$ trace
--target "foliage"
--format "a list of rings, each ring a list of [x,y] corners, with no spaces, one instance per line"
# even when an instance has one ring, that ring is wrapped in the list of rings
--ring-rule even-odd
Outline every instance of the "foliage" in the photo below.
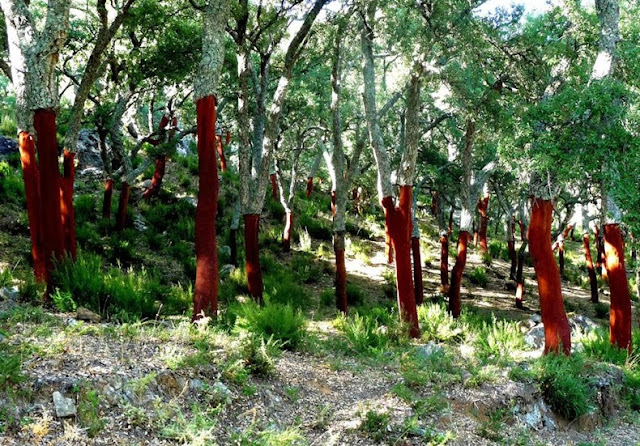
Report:
[[[369,409],[364,416],[360,425],[360,429],[369,437],[373,440],[377,442],[381,441],[385,436],[391,419],[389,413],[380,413]]]
[[[469,274],[469,279],[473,285],[477,285],[484,288],[487,285],[488,281],[486,270],[484,267],[475,267]]]
[[[298,347],[304,338],[306,331],[306,319],[300,311],[294,309],[291,305],[287,304],[272,303],[261,307],[253,305],[247,306],[245,313],[245,317],[247,321],[247,329],[252,332],[261,335],[266,339],[272,338],[275,340],[282,342],[282,347],[287,349],[294,350]]]
[[[455,319],[450,315],[444,305],[430,303],[418,307],[418,317],[422,333],[422,338],[425,342],[432,341],[444,342],[459,341],[464,338],[466,329],[465,325]]]
[[[5,161],[0,161],[0,203],[11,203],[21,205],[23,205],[25,200],[24,183],[19,173]]]
[[[478,350],[479,356],[482,359],[492,358],[499,362],[509,361],[515,351],[521,350],[525,347],[524,338],[516,323],[504,320],[498,320],[493,315],[491,323],[483,322],[482,326],[477,335],[475,344]]]

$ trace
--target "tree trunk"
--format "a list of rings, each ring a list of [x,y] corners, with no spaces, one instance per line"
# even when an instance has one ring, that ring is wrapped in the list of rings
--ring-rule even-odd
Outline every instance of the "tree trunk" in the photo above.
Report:
[[[148,199],[155,196],[159,193],[162,183],[163,178],[165,174],[166,166],[167,155],[161,155],[156,158],[154,174],[151,181],[151,184],[143,194],[142,197]]]
[[[385,221],[396,255],[396,279],[398,304],[403,320],[410,324],[410,335],[415,338],[419,336],[419,331],[411,264],[411,249],[410,245],[411,227],[412,186],[400,186],[399,207],[394,206],[392,196],[385,197],[382,203],[385,210]]]
[[[478,212],[480,213],[480,223],[479,227],[478,236],[480,247],[483,254],[487,253],[487,242],[488,214],[488,207],[490,196],[486,195],[483,199],[479,199],[477,205]]]
[[[520,234],[521,241],[525,241],[526,239],[526,232],[524,227],[524,223],[521,221],[523,220],[519,220],[518,223]]]
[[[346,277],[345,254],[345,231],[334,232],[334,248],[336,268],[335,284],[336,302],[336,306],[338,310],[344,313],[348,313],[348,303],[346,291]]]
[[[110,219],[111,217],[112,199],[114,182],[112,178],[108,178],[105,183],[105,187],[104,191],[102,213],[102,219]]]
[[[559,271],[551,247],[551,229],[553,205],[551,200],[534,199],[532,206],[531,222],[529,228],[529,247],[537,279],[540,298],[540,304],[545,332],[545,354],[562,351],[569,356],[571,348],[571,336],[567,317],[564,308]]]
[[[451,236],[453,229],[452,230],[453,224],[454,209],[452,205],[449,215],[448,228],[448,235]]]
[[[217,136],[216,139],[216,143],[218,155],[220,162],[220,170],[223,174],[227,169],[227,165],[226,158],[222,141],[222,136]],[[227,138],[229,134],[230,133],[227,133]]]
[[[77,254],[76,232],[75,221],[75,214],[73,204],[73,193],[75,177],[75,167],[74,165],[75,153],[72,153],[65,149],[63,162],[64,176],[61,188],[62,193],[61,208],[61,223],[63,227],[65,248],[66,253],[75,261]]]
[[[524,241],[519,249],[518,256],[517,269],[515,277],[516,287],[516,299],[515,306],[520,309],[524,309],[524,296],[525,292],[524,287],[524,282],[523,271],[525,256],[526,248],[528,243]]]
[[[423,303],[424,300],[423,295],[424,291],[423,286],[422,269],[420,247],[420,241],[418,237],[411,237],[411,245],[413,260],[414,281],[414,285],[415,303],[419,305]]]
[[[36,160],[34,141],[33,137],[26,131],[22,131],[19,135],[19,149],[24,181],[31,243],[31,249],[33,260],[33,268],[36,281],[43,282],[46,280],[46,263],[42,245],[42,225],[40,192],[39,177],[39,173]]]
[[[604,233],[606,268],[608,274],[610,291],[610,342],[619,348],[626,349],[631,353],[632,347],[632,340],[631,303],[627,277],[626,272],[624,254],[624,245],[620,229],[618,223],[604,225]]]
[[[255,301],[262,303],[263,299],[263,285],[261,268],[259,254],[259,245],[258,238],[260,214],[244,214],[244,220],[245,242],[246,270],[248,282],[249,293]]]
[[[387,223],[385,223],[385,256],[388,264],[392,264],[394,260],[394,250],[390,230]],[[386,219],[386,208],[385,210],[385,221]]]
[[[198,199],[196,210],[195,228],[196,274],[194,300],[194,309],[192,319],[194,321],[205,316],[216,316],[218,307],[218,264],[215,221],[217,212],[218,196],[218,176],[215,152],[216,148],[216,101],[214,96],[206,96],[199,99],[196,104],[198,137],[197,141],[199,182]]]
[[[460,230],[458,242],[458,255],[453,269],[451,275],[451,284],[449,288],[449,311],[454,318],[459,318],[461,311],[461,302],[460,291],[462,276],[466,263],[467,253],[467,245],[471,236],[469,232]]]
[[[276,175],[275,173],[271,173],[270,176],[272,192],[272,197],[274,200],[278,200],[278,190],[276,182]]]
[[[433,191],[431,194],[431,202],[430,209],[431,215],[435,217],[438,213],[438,195],[437,191]]]
[[[53,291],[51,277],[54,266],[53,259],[62,259],[64,252],[64,240],[61,222],[60,193],[61,182],[58,159],[58,146],[56,136],[56,114],[51,110],[40,109],[35,112],[34,119],[34,126],[37,136],[37,144],[40,179],[40,191],[42,227],[42,244],[47,273],[47,290],[45,298]]]
[[[559,246],[558,251],[558,255],[559,271],[561,279],[565,279],[565,272],[564,251],[564,242],[561,242]]]
[[[449,289],[448,272],[449,243],[449,238],[448,233],[446,230],[441,233],[440,241],[441,247],[440,271],[441,289],[443,293],[448,293]]]
[[[306,188],[306,197],[309,198],[313,190],[313,177],[307,177]]]
[[[122,231],[126,225],[126,217],[128,204],[130,193],[130,186],[126,181],[122,181],[120,194],[118,206],[116,228],[118,231]]]
[[[587,266],[590,285],[591,297],[591,302],[595,303],[599,302],[598,286],[597,279],[592,259],[590,248],[590,242],[588,228],[583,235],[583,241],[585,256],[586,264]]]
[[[290,252],[291,248],[291,243],[293,223],[293,214],[290,210],[285,213],[285,221],[283,235],[282,244],[283,252]]]
[[[515,248],[515,243],[512,239],[507,242],[508,244],[508,253],[510,260],[511,264],[510,269],[510,280],[515,280],[515,277],[517,265],[517,256]]]

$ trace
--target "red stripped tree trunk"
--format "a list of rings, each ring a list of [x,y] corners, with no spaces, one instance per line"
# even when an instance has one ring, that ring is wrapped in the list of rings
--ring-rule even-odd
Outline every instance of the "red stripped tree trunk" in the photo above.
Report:
[[[114,181],[110,178],[106,180],[105,185],[103,200],[102,214],[102,218],[107,219],[111,218],[112,201]]]
[[[313,190],[313,177],[307,177],[306,190],[306,197],[309,198]]]
[[[222,141],[222,136],[218,136],[217,138],[216,136],[217,144],[217,150],[220,161],[220,169],[222,173],[226,172],[227,168],[226,158]]]
[[[420,241],[418,237],[411,237],[411,246],[413,259],[414,285],[415,303],[419,305],[423,303],[424,300],[423,295],[424,290],[423,286],[422,269],[421,257],[420,248]]]
[[[259,244],[258,240],[259,224],[260,214],[245,214],[244,218],[246,269],[248,283],[249,293],[255,301],[262,303],[263,299],[263,284],[261,268],[259,256]]]
[[[335,282],[336,292],[336,305],[337,309],[344,313],[348,313],[348,303],[346,289],[346,277],[345,254],[345,236],[344,232],[336,232],[334,235],[334,247],[336,270]]]
[[[389,227],[388,228],[388,224],[385,223],[385,255],[388,264],[392,264],[394,260],[394,252],[392,240]],[[385,211],[385,219],[386,217],[386,209]]]
[[[466,263],[468,242],[472,235],[466,231],[462,231],[459,233],[458,244],[458,255],[453,269],[451,275],[451,284],[449,288],[449,311],[454,318],[459,318],[461,311],[461,302],[460,291],[462,276]]]
[[[147,189],[143,194],[143,198],[148,199],[152,197],[157,196],[161,188],[163,178],[165,174],[166,168],[167,155],[161,155],[156,158],[154,174],[152,178],[150,186]]]
[[[51,110],[40,109],[35,112],[34,119],[34,127],[37,134],[37,146],[39,163],[40,183],[41,216],[42,220],[42,240],[43,254],[45,258],[47,274],[47,290],[45,297],[46,299],[52,291],[51,272],[54,266],[53,262],[54,258],[61,259],[64,254],[64,240],[61,222],[60,193],[60,176],[58,158],[58,148],[56,132],[56,114]]]
[[[44,282],[46,279],[46,263],[42,246],[42,230],[41,223],[43,223],[41,216],[40,199],[39,173],[36,161],[34,139],[28,132],[22,131],[19,135],[19,149],[26,195],[27,201],[27,209],[29,224],[34,275],[37,282]]]
[[[487,253],[487,241],[488,215],[488,207],[490,196],[488,195],[482,199],[478,199],[477,208],[480,214],[480,224],[478,233],[478,237],[480,246],[482,253]]]
[[[411,238],[412,226],[411,217],[412,195],[412,186],[400,186],[398,207],[394,206],[392,196],[385,197],[382,201],[382,205],[385,210],[385,221],[396,255],[396,279],[398,304],[401,316],[410,326],[410,335],[414,338],[419,337],[419,330],[411,263]]]
[[[564,247],[564,242],[559,243],[558,254],[559,271],[561,279],[564,279],[565,273],[564,275],[565,271],[564,252],[565,252]]]
[[[510,269],[510,280],[515,280],[516,276],[517,262],[517,254],[515,248],[515,243],[512,239],[507,242],[508,246],[508,253],[510,260],[511,264]]]
[[[126,220],[127,210],[130,193],[130,186],[126,181],[122,181],[117,213],[116,230],[121,231],[126,227]]]
[[[599,302],[598,284],[590,249],[590,242],[589,233],[585,232],[583,235],[583,242],[588,273],[590,285],[591,297],[591,302],[595,303]]]
[[[534,199],[532,206],[531,222],[529,228],[529,248],[537,278],[540,300],[540,304],[545,333],[545,354],[562,351],[569,356],[571,348],[571,335],[563,301],[559,271],[551,247],[551,229],[553,205],[550,200]]]
[[[273,173],[271,174],[270,175],[271,185],[272,193],[272,197],[274,200],[278,200],[278,191],[276,179],[276,175],[277,174]]]
[[[606,268],[606,256],[605,247],[604,234],[600,234],[599,238],[600,260],[601,276],[604,282],[608,282],[608,272]]]
[[[75,227],[75,214],[73,204],[73,192],[75,177],[75,168],[74,164],[75,154],[65,149],[63,162],[64,176],[62,180],[61,221],[63,227],[65,248],[66,252],[74,261],[77,257],[76,228]]]
[[[440,273],[441,287],[442,293],[448,293],[449,289],[448,272],[449,243],[448,233],[446,231],[441,234],[440,242],[441,246]]]
[[[526,240],[526,231],[525,231],[523,222],[520,219],[518,222],[520,233],[521,242]]]
[[[197,139],[199,183],[198,200],[196,209],[195,230],[196,269],[193,321],[205,316],[216,316],[218,307],[218,263],[215,225],[216,219],[218,199],[218,180],[217,165],[215,153],[216,139],[216,101],[214,96],[206,96],[196,101],[198,141]]]
[[[523,271],[525,256],[526,244],[526,240],[520,248],[518,255],[517,269],[515,277],[516,287],[516,299],[515,306],[520,309],[524,309],[524,296],[525,292],[524,287],[524,282]]]
[[[291,243],[293,223],[293,213],[289,210],[285,215],[285,224],[282,243],[283,252],[290,252],[291,248]]]
[[[618,224],[606,224],[604,227],[604,233],[606,268],[608,274],[610,291],[610,342],[619,348],[626,349],[631,353],[632,347],[632,338],[631,303],[627,277],[626,272],[624,254],[624,245],[620,229]]]

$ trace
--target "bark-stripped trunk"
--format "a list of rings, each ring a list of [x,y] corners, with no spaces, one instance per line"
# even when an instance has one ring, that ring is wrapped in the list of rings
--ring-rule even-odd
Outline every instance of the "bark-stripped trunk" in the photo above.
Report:
[[[119,232],[125,229],[126,223],[126,218],[129,199],[130,193],[130,185],[125,181],[121,181],[121,187],[118,206],[117,215],[116,228]]]
[[[44,282],[46,279],[46,264],[42,246],[42,223],[44,223],[41,217],[40,201],[39,173],[36,161],[34,138],[28,133],[24,131],[19,134],[19,149],[25,187],[25,192],[27,200],[27,211],[29,224],[34,275],[38,282]]]
[[[306,197],[310,197],[313,191],[313,181],[321,162],[323,154],[322,151],[319,151],[314,159],[311,169],[307,177],[306,184]]]
[[[283,252],[290,252],[294,218],[293,213],[293,209],[298,162],[302,149],[295,151],[292,162],[288,184],[285,184],[285,179],[281,169],[279,160],[275,160],[274,164],[275,172],[275,177],[280,196],[280,201],[285,211],[285,218],[282,239],[282,244]]]
[[[423,291],[422,269],[420,247],[420,241],[419,237],[411,237],[411,245],[413,261],[414,281],[415,304],[422,304],[424,300],[423,296],[424,290]]]
[[[271,172],[270,177],[272,192],[272,197],[274,200],[278,200],[278,189],[276,181],[276,174]]]
[[[488,194],[483,198],[478,200],[477,209],[480,215],[480,221],[478,233],[478,239],[481,250],[483,254],[487,252],[487,241],[488,213],[488,208],[490,197]]]
[[[114,182],[112,178],[108,178],[105,183],[105,187],[104,191],[102,211],[102,218],[107,219],[111,219],[112,199]]]
[[[291,243],[293,223],[293,212],[289,211],[285,213],[285,223],[283,233],[282,244],[283,252],[290,252],[291,248]]]
[[[592,259],[590,248],[590,239],[588,229],[588,227],[585,227],[583,235],[583,243],[585,255],[585,259],[587,267],[590,285],[591,298],[591,302],[595,303],[599,302],[599,296],[597,279]]]
[[[145,199],[157,196],[161,188],[162,183],[166,170],[167,153],[163,153],[158,155],[155,161],[155,167],[153,176],[150,185],[142,196]],[[174,137],[177,124],[177,118],[173,117],[171,120],[167,115],[163,115],[158,127],[159,135],[156,139],[150,142],[152,145],[157,146],[165,142],[166,136],[166,127],[171,121],[171,129],[169,132],[169,140]]]
[[[528,243],[525,239],[522,243],[519,249],[518,254],[517,268],[515,278],[516,287],[515,304],[516,308],[524,309],[524,297],[525,293],[524,284],[523,268],[526,255],[526,250]]]
[[[227,163],[222,140],[222,136],[219,136],[216,138],[217,142],[217,149],[218,155],[220,162],[220,170],[222,173],[226,172],[227,168]]]
[[[452,315],[455,318],[459,317],[461,312],[461,304],[460,289],[462,278],[462,274],[466,264],[468,242],[471,237],[470,233],[466,231],[460,231],[458,242],[458,255],[453,269],[451,275],[451,284],[449,288],[449,311]]]
[[[553,205],[551,200],[533,198],[532,211],[529,229],[529,247],[537,279],[540,298],[540,304],[545,333],[545,354],[552,352],[563,352],[568,355],[571,349],[571,335],[563,301],[559,271],[551,247],[551,225],[553,217]]]
[[[385,257],[388,264],[392,264],[394,260],[394,253],[392,240],[388,226],[385,225]],[[386,209],[385,211],[385,222],[386,220]]]
[[[562,233],[558,237],[556,243],[552,248],[553,250],[557,243],[558,254],[558,258],[559,268],[561,278],[564,278],[565,267],[564,256],[565,251],[564,246],[564,241],[567,237],[569,233],[573,228],[573,225],[568,225]]]
[[[517,254],[515,248],[515,240],[508,240],[507,244],[508,246],[508,253],[510,261],[510,277],[509,275],[510,280],[515,280],[517,265]]]
[[[340,231],[338,232],[334,232],[334,247],[336,272],[335,276],[336,298],[336,306],[338,310],[344,313],[348,313],[348,303],[346,291],[346,276],[345,253],[345,231]]]
[[[449,245],[449,237],[447,231],[443,231],[440,235],[440,247],[441,245],[440,254],[440,275],[441,289],[443,293],[448,293],[449,289],[448,274],[449,274],[448,269]]]
[[[196,104],[198,136],[197,142],[199,183],[195,225],[196,270],[193,321],[205,316],[213,316],[217,315],[218,299],[218,262],[215,224],[216,220],[218,196],[218,177],[216,157],[215,153],[216,149],[216,101],[214,96],[206,96],[199,99]]]
[[[56,114],[51,110],[36,110],[34,117],[34,126],[37,136],[37,144],[40,178],[41,217],[43,222],[42,229],[42,244],[47,270],[47,298],[52,290],[51,273],[54,267],[54,259],[62,259],[64,252],[64,243],[63,230],[61,222],[60,193],[60,187],[61,181],[58,160],[58,146],[56,136]]]
[[[260,214],[244,214],[244,221],[245,246],[246,266],[246,270],[248,282],[249,293],[254,300],[261,303],[263,299],[263,285],[262,274],[259,256],[259,249],[258,238]]]
[[[73,204],[73,194],[75,175],[75,166],[74,164],[75,154],[65,149],[63,162],[64,178],[62,178],[61,190],[62,194],[61,204],[61,223],[63,227],[65,251],[71,258],[75,260],[77,256],[76,229],[75,226],[75,214]]]
[[[616,223],[604,225],[604,233],[606,268],[608,275],[610,291],[610,342],[619,348],[626,349],[631,353],[632,347],[632,342],[631,333],[632,329],[631,314],[631,303],[624,257],[624,245],[619,225]]]

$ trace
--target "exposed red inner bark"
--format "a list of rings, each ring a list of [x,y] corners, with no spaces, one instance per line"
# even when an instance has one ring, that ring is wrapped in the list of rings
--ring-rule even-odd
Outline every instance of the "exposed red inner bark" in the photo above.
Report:
[[[520,232],[520,235],[521,241],[525,241],[526,239],[526,233],[525,229],[524,224],[521,220],[518,220],[518,224]]]
[[[448,270],[449,244],[449,238],[446,232],[441,235],[440,242],[441,246],[440,255],[441,253],[440,264],[440,276],[442,292],[447,294],[449,289]]]
[[[423,289],[422,266],[421,262],[420,241],[418,237],[411,237],[411,245],[413,260],[414,287],[415,301],[416,304],[422,304],[424,300],[423,295]]]
[[[289,252],[291,249],[291,243],[293,224],[293,213],[289,211],[285,215],[285,224],[283,233],[282,246],[284,252]]]
[[[156,158],[154,174],[152,178],[150,186],[146,189],[142,196],[146,199],[148,199],[158,194],[161,188],[163,178],[165,174],[167,157],[166,155],[161,155]]]
[[[222,136],[219,136],[216,138],[217,142],[217,148],[218,156],[220,160],[220,168],[221,172],[225,172],[227,169],[227,165],[226,158],[222,141]]]
[[[508,253],[510,260],[511,264],[510,269],[510,280],[515,280],[515,277],[517,265],[517,254],[515,248],[515,243],[512,239],[507,242],[508,248]]]
[[[488,207],[490,196],[488,195],[483,198],[478,200],[477,207],[478,211],[480,215],[480,223],[478,233],[478,237],[481,250],[483,253],[487,253],[487,240],[488,214]]]
[[[245,214],[244,219],[246,269],[249,292],[253,299],[262,303],[263,293],[263,284],[261,268],[259,256],[259,245],[258,240],[259,224],[260,214]]]
[[[459,317],[461,312],[461,306],[460,289],[462,276],[466,263],[468,242],[471,236],[468,231],[462,231],[459,233],[458,244],[458,255],[453,269],[451,275],[451,283],[449,289],[449,311],[452,315],[455,318]]]
[[[631,303],[624,258],[624,245],[620,228],[618,224],[606,224],[604,227],[604,234],[606,269],[608,274],[610,293],[610,342],[619,348],[626,349],[631,353],[632,345],[632,338]]]
[[[71,258],[75,260],[77,256],[76,229],[75,226],[75,214],[73,204],[73,192],[75,177],[75,166],[74,164],[75,154],[65,149],[64,154],[63,163],[64,177],[62,180],[62,185],[61,216],[64,235],[65,251]]]
[[[42,227],[42,240],[43,254],[45,258],[47,274],[47,291],[44,298],[47,298],[52,290],[51,274],[54,258],[61,259],[64,254],[64,240],[61,220],[60,197],[60,176],[58,158],[58,148],[56,132],[56,114],[51,110],[40,109],[34,113],[34,127],[37,134],[37,147],[39,163],[40,183],[41,217],[43,223]]]
[[[410,326],[410,335],[415,338],[419,336],[419,331],[412,273],[411,256],[411,238],[412,226],[411,217],[412,195],[412,186],[401,186],[399,195],[398,208],[394,205],[392,196],[384,197],[381,204],[385,210],[385,221],[396,255],[396,276],[398,307],[403,318]]]
[[[191,320],[196,320],[203,316],[216,316],[218,304],[218,264],[215,226],[218,200],[218,177],[215,151],[216,143],[216,101],[214,96],[207,96],[199,99],[196,103],[198,137],[197,141],[199,184],[195,224],[196,275],[194,295],[194,312]]]
[[[596,304],[599,300],[598,286],[597,279],[594,267],[590,249],[590,240],[588,232],[583,233],[583,242],[585,257],[588,273],[590,285],[591,297],[591,301]]]
[[[225,145],[229,145],[231,138],[231,134],[229,130],[226,131],[225,141]]]
[[[563,352],[568,355],[571,348],[571,336],[562,296],[560,275],[551,246],[551,229],[553,205],[550,200],[533,199],[531,221],[529,228],[529,248],[537,278],[540,300],[540,304],[545,333],[545,354],[552,352]]]
[[[565,267],[564,256],[565,249],[564,248],[564,242],[560,242],[559,245],[558,251],[558,255],[559,271],[561,278],[564,278]]]
[[[390,230],[387,223],[385,223],[385,255],[388,264],[392,264],[394,260],[394,252],[393,245],[391,237]],[[385,211],[385,219],[386,217],[386,209]]]
[[[112,201],[114,181],[110,178],[106,180],[104,194],[103,198],[102,217],[106,219],[110,219],[111,217]]]
[[[336,307],[341,311],[348,314],[348,304],[346,290],[346,277],[345,254],[345,249],[334,249],[335,253],[336,271],[335,285],[336,287]]]
[[[524,296],[525,292],[524,287],[524,282],[523,271],[525,256],[526,242],[523,242],[523,244],[520,248],[518,255],[516,275],[515,274],[516,290],[516,300],[515,305],[517,308],[524,309]]]
[[[306,197],[309,197],[311,194],[313,190],[313,177],[307,177],[306,190]]]
[[[126,181],[122,181],[118,206],[117,214],[116,229],[121,232],[126,226],[126,217],[128,204],[130,193],[130,186]]]
[[[44,255],[42,249],[42,236],[39,181],[39,172],[36,162],[34,138],[27,132],[22,131],[19,135],[18,145],[19,149],[27,202],[27,211],[29,224],[34,275],[38,282],[44,282],[46,279],[46,264]]]
[[[358,189],[357,187],[352,189],[352,200],[358,200],[359,196]]]
[[[272,191],[272,197],[274,200],[278,200],[278,189],[276,179],[276,175],[277,174],[274,173],[270,174],[271,187]]]

